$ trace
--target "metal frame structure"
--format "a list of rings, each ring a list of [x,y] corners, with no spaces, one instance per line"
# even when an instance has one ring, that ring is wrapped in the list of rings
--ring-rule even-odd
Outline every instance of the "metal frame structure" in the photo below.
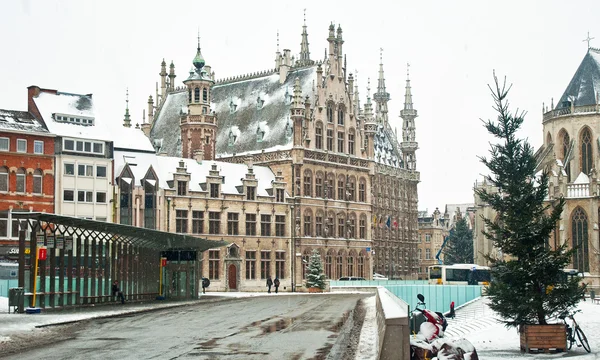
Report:
[[[13,218],[19,220],[19,259],[18,286],[25,289],[25,296],[31,307],[36,307],[32,295],[35,274],[31,267],[40,245],[48,248],[47,258],[38,269],[40,291],[38,297],[39,308],[72,306],[110,302],[115,301],[111,291],[112,281],[117,280],[127,300],[155,299],[159,294],[159,278],[162,271],[161,256],[166,252],[182,250],[199,252],[227,245],[226,241],[215,241],[189,236],[130,226],[46,213],[13,213]],[[26,283],[26,269],[29,269],[29,281]],[[26,258],[27,239],[30,257]],[[201,268],[195,265],[196,272]],[[47,287],[47,277],[50,282]],[[195,259],[201,259],[200,255]]]

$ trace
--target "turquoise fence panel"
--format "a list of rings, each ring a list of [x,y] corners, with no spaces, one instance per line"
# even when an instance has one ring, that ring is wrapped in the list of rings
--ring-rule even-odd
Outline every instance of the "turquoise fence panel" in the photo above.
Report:
[[[426,308],[435,311],[445,313],[450,310],[450,303],[454,302],[456,307],[460,306],[481,296],[483,286],[475,285],[390,285],[385,287],[391,292],[409,304],[412,310],[416,307],[418,301],[417,294],[422,294],[425,298]]]
[[[399,285],[424,285],[429,282],[426,280],[356,280],[348,281],[330,280],[330,286],[376,286]]]
[[[0,279],[0,296],[3,297],[8,297],[9,289],[12,288],[18,287],[18,280],[16,279]]]

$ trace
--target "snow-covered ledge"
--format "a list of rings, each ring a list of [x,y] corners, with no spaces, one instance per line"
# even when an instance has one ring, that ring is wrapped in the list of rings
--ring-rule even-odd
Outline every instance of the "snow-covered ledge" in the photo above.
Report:
[[[410,360],[410,338],[409,315],[409,305],[399,298],[383,287],[378,287],[376,295],[376,312],[378,335],[379,339],[378,344],[379,354],[378,358],[384,360],[391,359]]]

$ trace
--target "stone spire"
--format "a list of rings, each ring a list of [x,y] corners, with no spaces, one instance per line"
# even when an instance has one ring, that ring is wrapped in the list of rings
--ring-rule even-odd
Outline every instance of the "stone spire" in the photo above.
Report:
[[[367,157],[373,159],[374,157],[374,137],[377,130],[377,125],[373,118],[372,105],[370,93],[370,79],[368,79],[367,94],[367,100],[364,107],[364,128],[367,140],[365,146],[367,154]]]
[[[291,118],[293,122],[294,129],[294,133],[293,146],[302,146],[302,127],[306,109],[303,102],[302,93],[299,79],[297,76],[294,83],[293,94],[293,100],[291,108]]]
[[[404,109],[400,111],[400,116],[403,120],[402,137],[401,147],[403,155],[405,167],[409,170],[416,170],[416,155],[415,153],[418,148],[418,144],[416,141],[415,130],[415,118],[418,116],[416,111],[413,107],[409,71],[409,64],[407,64],[407,80],[406,80]]]
[[[386,91],[384,73],[383,65],[382,56],[383,49],[380,49],[380,55],[379,74],[377,91],[373,97],[377,105],[377,110],[376,110],[378,122],[386,124],[388,121],[388,108],[387,104],[390,99],[390,95]]]
[[[166,63],[164,59],[161,63],[161,71],[159,74],[161,78],[161,91],[160,95],[161,99],[164,99],[166,95],[167,88],[166,81],[167,83],[167,78]],[[158,93],[157,95],[157,105],[160,104],[160,100],[158,97]]]
[[[128,90],[127,88],[126,95],[126,109],[123,122],[123,126],[129,128],[131,127],[131,121],[129,112],[128,101],[129,103],[128,96]]]
[[[303,66],[310,65],[314,63],[310,58],[309,44],[308,39],[306,20],[306,9],[304,9],[304,21],[302,35],[301,46],[300,57],[298,62],[298,66]]]

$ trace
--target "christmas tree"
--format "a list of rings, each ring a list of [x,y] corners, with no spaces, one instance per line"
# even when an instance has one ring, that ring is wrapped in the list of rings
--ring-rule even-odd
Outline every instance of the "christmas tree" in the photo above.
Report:
[[[322,290],[325,288],[325,276],[323,272],[323,267],[320,255],[316,249],[312,252],[308,266],[306,284],[307,288],[318,288]]]
[[[465,218],[461,217],[457,222],[455,228],[450,231],[444,250],[444,264],[454,264],[458,263],[465,264],[472,264],[474,255],[473,250],[473,234],[471,229],[469,229]]]
[[[536,162],[531,145],[516,136],[524,120],[524,112],[511,113],[506,99],[509,89],[505,82],[501,85],[494,74],[495,90],[490,87],[498,116],[496,121],[484,121],[485,128],[498,140],[498,144],[491,144],[490,159],[482,157],[481,161],[488,167],[492,175],[486,176],[486,180],[496,188],[497,192],[488,192],[484,189],[477,189],[475,193],[498,213],[495,219],[484,218],[486,229],[482,232],[503,255],[486,254],[492,265],[492,281],[487,291],[490,298],[490,307],[500,315],[507,326],[519,326],[527,324],[547,324],[547,320],[573,308],[583,296],[583,288],[579,284],[580,279],[566,280],[562,270],[570,263],[573,251],[568,249],[566,243],[554,249],[549,246],[549,239],[561,216],[565,202],[563,198],[548,199],[548,174],[545,170],[536,174]]]

